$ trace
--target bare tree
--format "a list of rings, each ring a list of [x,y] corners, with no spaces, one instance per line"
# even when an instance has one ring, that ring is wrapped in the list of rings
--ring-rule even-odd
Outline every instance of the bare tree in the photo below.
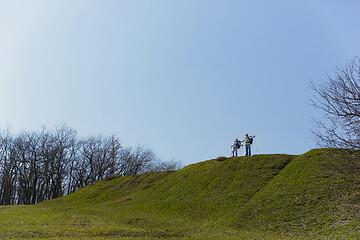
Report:
[[[72,129],[64,125],[57,128],[53,136],[52,141],[52,148],[50,149],[51,163],[50,161],[51,169],[51,178],[52,182],[51,187],[51,198],[53,199],[64,195],[65,191],[66,183],[70,180],[68,179],[69,175],[67,173],[69,169],[72,153],[72,149],[76,141],[76,132]]]
[[[13,158],[10,157],[10,150],[12,146],[13,137],[10,133],[9,128],[8,130],[1,132],[0,139],[0,162],[1,166],[0,173],[0,204],[5,205],[14,204],[15,197],[16,193],[17,184],[16,183],[17,176],[16,165]]]
[[[76,162],[76,163],[73,167],[72,173],[74,184],[75,182],[75,188],[81,188],[93,182],[118,173],[119,165],[119,160],[121,145],[116,137],[112,136],[107,138],[103,138],[101,136],[97,137],[90,137],[79,142],[79,157],[81,160]]]
[[[178,170],[182,168],[183,167],[181,162],[177,161],[173,159],[174,160],[168,161],[162,161],[158,160],[153,162],[149,167],[148,170],[152,172],[159,171],[169,171]]]
[[[322,120],[315,120],[318,128],[313,132],[318,139],[319,146],[324,147],[329,147],[353,149],[360,149],[360,61],[359,57],[355,57],[351,62],[344,67],[337,67],[333,76],[328,75],[328,82],[321,84],[312,83],[312,88],[315,92],[315,95],[311,101],[312,105],[316,108],[322,110],[324,117]]]
[[[138,146],[134,149],[130,147],[122,149],[121,153],[120,154],[120,163],[119,174],[125,176],[134,175],[145,172],[149,172],[151,166],[153,162],[157,160],[156,155],[149,149],[145,149],[144,146]]]
[[[72,167],[72,162],[75,161],[76,153],[75,155],[76,147],[76,131],[64,125],[56,127],[55,131],[49,131],[44,129],[39,138],[39,144],[40,146],[38,151],[41,158],[41,184],[37,190],[39,194],[39,201],[57,198],[60,197],[69,192],[67,188],[71,188],[69,185],[72,181],[70,172]]]
[[[36,154],[34,155],[30,148],[30,144],[32,136],[24,132],[15,139],[12,147],[11,156],[16,162],[16,168],[18,177],[17,182],[18,180],[18,188],[17,192],[18,198],[18,204],[31,204],[33,196],[32,195],[32,185],[34,181],[34,165],[36,161]]]

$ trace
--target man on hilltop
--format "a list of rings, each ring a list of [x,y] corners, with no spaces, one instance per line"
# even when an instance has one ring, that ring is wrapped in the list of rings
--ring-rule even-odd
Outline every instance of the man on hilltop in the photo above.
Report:
[[[253,142],[253,138],[255,138],[255,134],[254,136],[249,136],[247,133],[245,136],[245,140],[243,140],[246,150],[246,155],[244,156],[251,156],[251,145]]]

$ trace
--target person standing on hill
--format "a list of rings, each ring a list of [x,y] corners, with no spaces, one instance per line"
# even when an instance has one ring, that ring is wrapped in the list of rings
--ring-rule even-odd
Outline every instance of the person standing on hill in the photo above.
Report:
[[[236,154],[236,157],[238,157],[238,150],[241,146],[241,141],[240,141],[236,138],[233,145],[231,146],[233,150],[232,151],[232,156],[233,158]]]
[[[255,138],[255,134],[254,136],[249,136],[247,133],[245,136],[245,140],[243,141],[246,149],[246,155],[244,156],[251,156],[251,145],[253,142],[253,138]]]

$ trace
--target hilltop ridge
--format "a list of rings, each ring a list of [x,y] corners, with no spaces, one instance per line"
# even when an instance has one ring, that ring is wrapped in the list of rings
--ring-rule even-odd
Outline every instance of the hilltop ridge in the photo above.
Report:
[[[133,221],[134,215],[136,219],[149,225],[172,226],[168,222],[188,221],[224,229],[271,232],[288,235],[321,236],[327,236],[332,238],[353,237],[360,236],[359,223],[359,209],[360,187],[359,176],[344,168],[350,168],[342,164],[345,159],[353,159],[346,162],[354,162],[354,153],[343,150],[321,149],[315,149],[299,156],[280,154],[228,158],[221,161],[214,159],[190,165],[176,171],[160,172],[149,173],[126,177],[115,177],[104,179],[82,189],[73,194],[54,200],[39,204],[39,206],[55,208],[58,212],[64,209],[75,211],[86,211],[83,209],[111,209],[122,214],[123,221]],[[127,219],[127,215],[132,216]]]

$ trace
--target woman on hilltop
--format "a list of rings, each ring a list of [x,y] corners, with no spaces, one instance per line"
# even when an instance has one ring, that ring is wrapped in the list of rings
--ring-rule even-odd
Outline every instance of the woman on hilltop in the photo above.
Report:
[[[236,138],[233,145],[231,146],[233,150],[232,151],[232,157],[238,156],[238,150],[242,145],[241,146],[241,141],[240,141]]]

